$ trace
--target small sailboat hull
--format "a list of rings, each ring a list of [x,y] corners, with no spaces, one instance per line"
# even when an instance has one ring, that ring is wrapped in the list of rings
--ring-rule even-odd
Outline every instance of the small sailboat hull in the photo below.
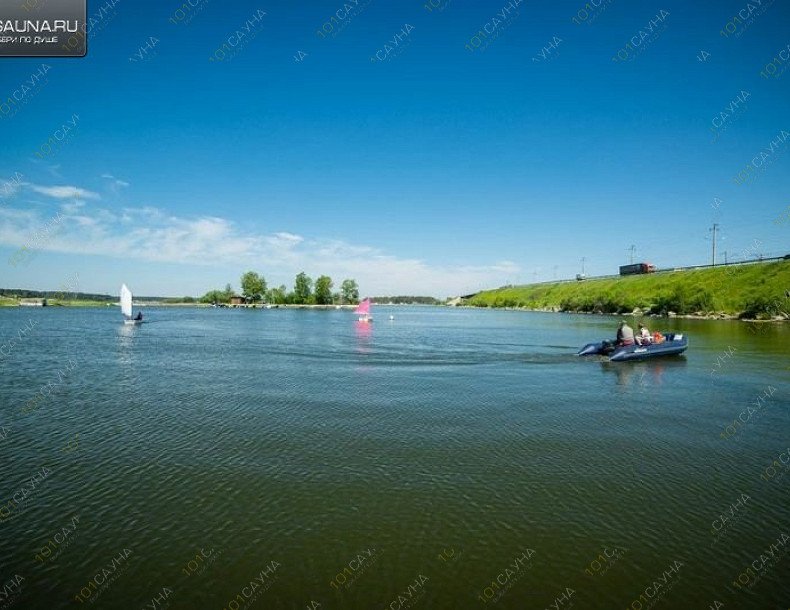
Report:
[[[358,322],[363,323],[372,323],[373,320],[371,312],[371,303],[369,298],[359,303],[358,307],[353,312],[358,315]]]
[[[124,317],[124,325],[140,325],[144,320],[133,317],[132,304],[133,297],[129,288],[124,284],[122,284],[120,292],[120,304],[122,313]]]

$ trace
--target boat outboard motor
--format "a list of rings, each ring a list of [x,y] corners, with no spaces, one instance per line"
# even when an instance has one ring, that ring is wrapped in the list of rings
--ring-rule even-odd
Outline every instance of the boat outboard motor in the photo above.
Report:
[[[577,356],[581,356],[592,355],[601,353],[603,343],[589,343],[583,347],[577,352]]]

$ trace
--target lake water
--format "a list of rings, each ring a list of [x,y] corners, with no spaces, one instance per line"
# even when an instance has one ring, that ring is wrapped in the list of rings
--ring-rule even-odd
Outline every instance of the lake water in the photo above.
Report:
[[[349,311],[185,309],[146,309],[146,325],[124,328],[117,309],[0,309],[0,406],[0,610],[8,608],[361,608],[547,608],[564,594],[557,608],[710,608],[786,608],[790,600],[790,418],[790,327],[720,321],[650,320],[651,330],[686,332],[691,342],[686,356],[643,363],[614,363],[574,357],[581,344],[615,335],[616,317],[419,307],[377,307],[373,326],[359,325]]]

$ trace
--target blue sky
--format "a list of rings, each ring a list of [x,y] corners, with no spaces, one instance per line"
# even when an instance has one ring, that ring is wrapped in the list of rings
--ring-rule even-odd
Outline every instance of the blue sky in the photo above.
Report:
[[[587,274],[610,274],[629,260],[628,246],[636,245],[637,258],[664,267],[709,262],[711,223],[720,223],[719,257],[759,252],[767,256],[790,252],[790,225],[774,223],[790,203],[790,62],[790,6],[777,0],[630,3],[604,0],[584,17],[584,2],[439,1],[431,12],[420,2],[349,1],[221,3],[217,0],[190,0],[196,7],[178,14],[183,2],[117,0],[90,35],[87,58],[0,58],[0,93],[5,103],[45,62],[47,80],[23,95],[24,101],[0,117],[0,183],[22,174],[18,185],[0,191],[1,286],[54,289],[78,272],[82,291],[114,293],[123,280],[139,294],[198,295],[255,268],[272,283],[291,286],[296,272],[358,278],[363,294],[459,294],[497,285],[574,276],[585,256]],[[66,142],[45,155],[41,146],[75,115],[79,117]],[[7,262],[27,243],[36,254],[17,265]],[[732,180],[748,163],[757,167],[742,185]],[[775,77],[762,78],[759,71],[777,57]],[[97,15],[106,2],[89,2],[88,15]],[[139,51],[152,36],[158,40],[146,54]],[[42,231],[60,213],[56,231]]]

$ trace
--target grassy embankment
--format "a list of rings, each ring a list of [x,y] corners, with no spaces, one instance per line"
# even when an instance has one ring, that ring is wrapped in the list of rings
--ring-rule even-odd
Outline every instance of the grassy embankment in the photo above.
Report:
[[[82,299],[62,299],[48,298],[47,301],[48,306],[88,307],[103,307],[108,306],[106,302],[102,301]],[[18,307],[20,303],[21,299],[14,297],[0,296],[0,307]]]
[[[638,308],[644,313],[664,315],[671,312],[681,315],[697,314],[702,315],[723,314],[753,319],[779,316],[790,317],[790,265],[790,261],[774,262],[679,271],[562,283],[549,283],[508,287],[480,292],[463,304],[482,307],[520,307],[530,309],[549,309],[580,312],[629,313]]]

